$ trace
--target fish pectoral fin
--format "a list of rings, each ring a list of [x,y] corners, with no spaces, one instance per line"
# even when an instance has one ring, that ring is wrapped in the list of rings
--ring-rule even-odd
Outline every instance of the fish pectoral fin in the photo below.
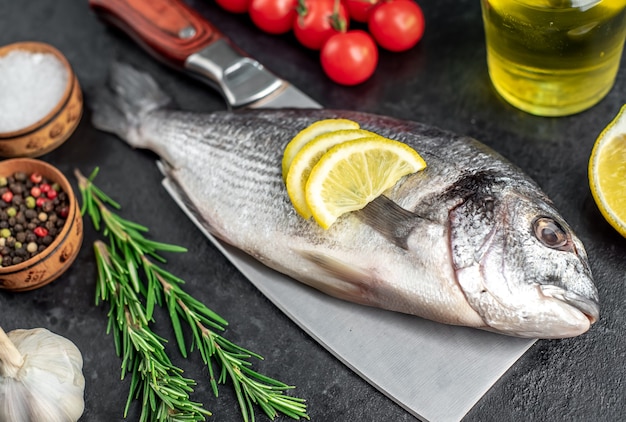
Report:
[[[403,208],[384,195],[380,195],[368,204],[362,209],[356,212],[357,217],[364,223],[371,227],[397,246],[408,250],[408,238],[413,229],[425,219],[410,211]]]
[[[307,278],[306,283],[315,288],[329,295],[345,300],[361,304],[371,305],[370,292],[372,288],[375,284],[375,280],[369,272],[337,259],[317,252],[305,251],[299,251],[301,256],[311,262],[330,277]]]

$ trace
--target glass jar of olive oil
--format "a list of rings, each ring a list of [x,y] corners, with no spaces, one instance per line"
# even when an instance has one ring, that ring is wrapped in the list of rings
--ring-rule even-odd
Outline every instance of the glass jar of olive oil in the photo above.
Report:
[[[559,116],[573,114],[584,110],[596,104],[609,92],[614,83],[620,63],[626,32],[626,0],[481,0],[487,47],[487,60],[490,77],[497,92],[512,105],[529,113],[544,116]]]

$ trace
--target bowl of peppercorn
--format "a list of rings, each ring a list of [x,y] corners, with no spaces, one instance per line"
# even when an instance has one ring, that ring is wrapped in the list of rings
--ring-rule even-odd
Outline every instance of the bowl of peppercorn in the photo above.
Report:
[[[81,247],[83,236],[83,226],[79,206],[70,184],[62,172],[55,167],[43,161],[30,158],[14,158],[0,162],[0,288],[13,291],[27,291],[41,287],[53,281],[63,274],[73,263]]]

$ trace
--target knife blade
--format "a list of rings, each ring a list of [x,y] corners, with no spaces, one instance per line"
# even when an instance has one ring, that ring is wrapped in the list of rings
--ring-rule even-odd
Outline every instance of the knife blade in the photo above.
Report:
[[[229,259],[232,264],[283,312],[338,359],[413,415],[423,420],[442,421],[458,421],[532,344],[533,340],[512,338],[468,328],[447,326],[410,316],[348,303],[325,295],[266,267],[251,257],[211,236],[191,211],[184,205],[170,180],[165,178],[162,184],[175,201],[206,237]],[[223,95],[230,108],[271,108],[290,107],[321,108],[319,104],[295,87],[271,72],[236,46],[204,17],[180,0],[90,0],[90,7],[106,21],[121,29],[158,60],[206,83]]]

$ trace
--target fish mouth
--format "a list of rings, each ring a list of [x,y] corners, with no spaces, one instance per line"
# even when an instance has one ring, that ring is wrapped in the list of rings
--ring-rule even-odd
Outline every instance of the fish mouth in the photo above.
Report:
[[[581,311],[590,320],[590,324],[594,324],[599,318],[600,314],[600,310],[599,303],[595,300],[573,293],[569,292],[564,295],[564,300],[565,302]]]
[[[590,298],[574,292],[568,291],[556,286],[543,285],[539,288],[545,296],[551,297],[559,300],[575,308],[585,315],[589,320],[590,324],[593,324],[598,321],[600,314],[600,309],[598,300],[594,298]]]

